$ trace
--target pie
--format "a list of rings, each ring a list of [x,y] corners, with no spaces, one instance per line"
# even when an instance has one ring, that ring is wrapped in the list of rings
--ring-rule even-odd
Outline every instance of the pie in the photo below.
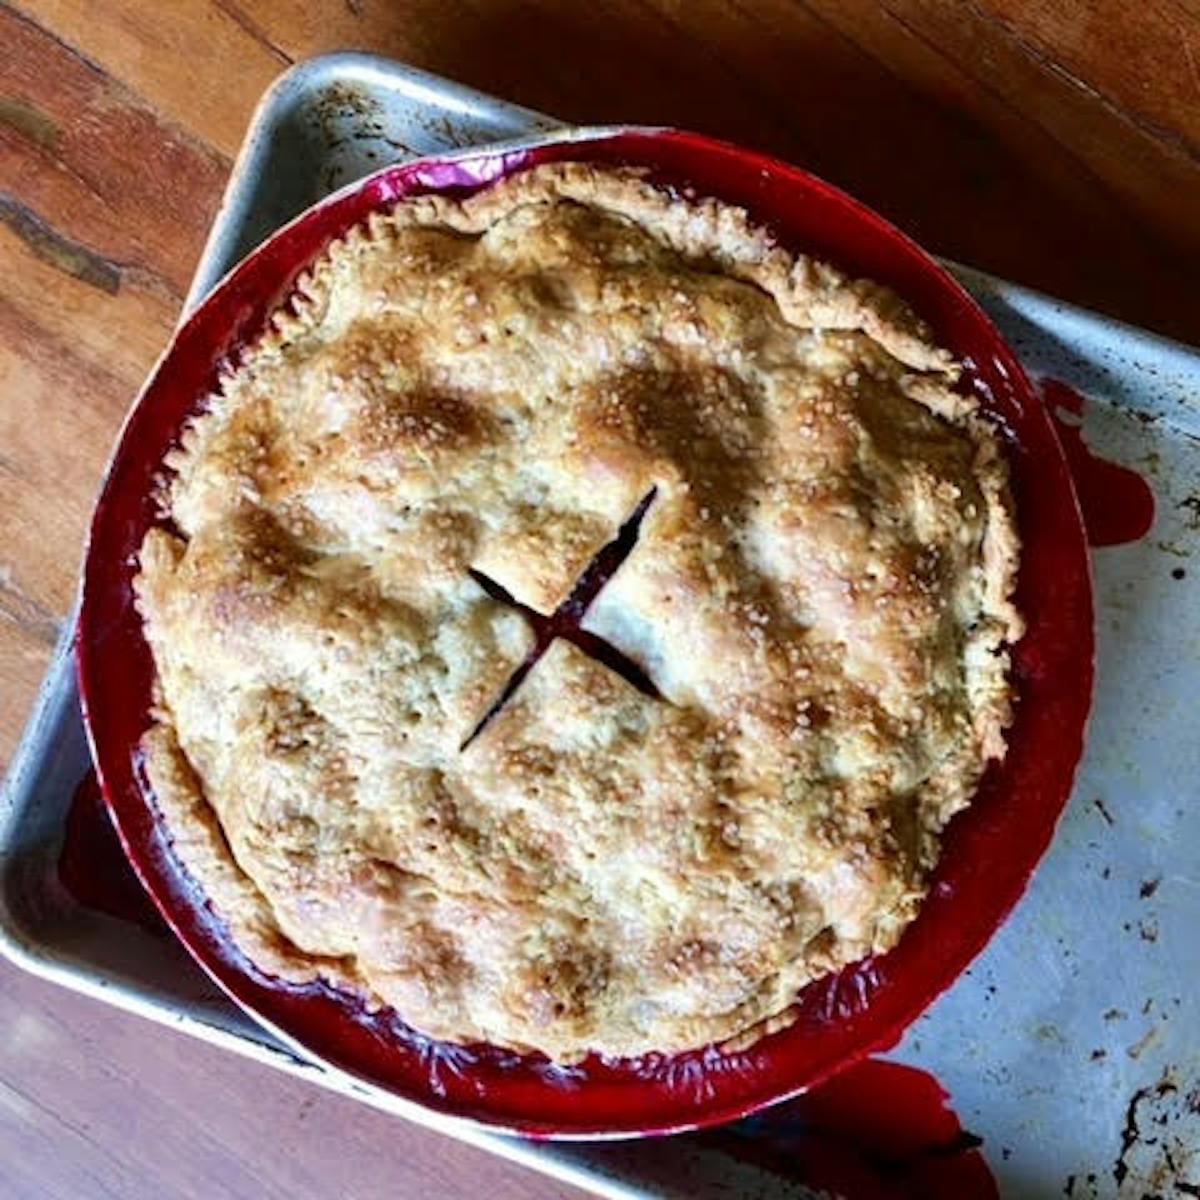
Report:
[[[813,979],[893,946],[920,906],[947,821],[970,803],[989,760],[1003,757],[1012,701],[1007,648],[1022,632],[1012,595],[1019,552],[1001,436],[958,383],[960,368],[895,294],[780,247],[739,208],[670,191],[629,170],[563,163],[520,172],[467,199],[431,195],[405,200],[332,245],[190,423],[163,471],[162,520],[142,543],[136,594],[157,671],[157,708],[143,744],[146,771],[175,851],[256,971],[289,982],[324,980],[434,1038],[541,1052],[558,1062],[747,1043],[788,1022],[797,992]]]

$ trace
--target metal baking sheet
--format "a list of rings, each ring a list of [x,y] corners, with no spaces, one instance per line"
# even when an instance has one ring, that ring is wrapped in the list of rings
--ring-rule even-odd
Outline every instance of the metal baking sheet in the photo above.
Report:
[[[930,1071],[944,1084],[965,1127],[978,1135],[1004,1197],[1194,1195],[1200,1178],[1200,944],[1195,918],[1200,908],[1200,808],[1193,800],[1200,771],[1200,475],[1200,353],[955,265],[1035,375],[1058,378],[1088,396],[1084,434],[1098,454],[1141,471],[1157,493],[1157,519],[1145,539],[1095,553],[1099,650],[1097,700],[1087,755],[1063,824],[1024,901],[966,976],[919,1021],[889,1057]],[[814,1194],[795,1181],[732,1158],[710,1142],[687,1136],[661,1143],[539,1145],[498,1137],[374,1092],[298,1056],[224,999],[174,945],[75,903],[57,881],[56,866],[70,796],[88,767],[68,634],[58,649],[0,798],[0,951],[27,970],[465,1140],[604,1196],[797,1198]],[[248,250],[319,197],[391,161],[555,129],[557,122],[395,63],[363,55],[338,53],[294,67],[269,91],[256,113],[189,293],[188,309]]]

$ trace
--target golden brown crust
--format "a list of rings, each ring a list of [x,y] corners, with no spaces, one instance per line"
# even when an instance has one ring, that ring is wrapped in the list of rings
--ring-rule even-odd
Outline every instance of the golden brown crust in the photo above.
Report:
[[[953,389],[958,368],[892,294],[780,249],[740,211],[713,201],[685,201],[626,173],[570,164],[532,169],[461,203],[434,196],[406,202],[334,245],[186,434],[164,499],[180,535],[154,530],[143,544],[137,594],[159,674],[163,711],[145,743],[148,771],[180,856],[258,966],[293,980],[323,976],[358,989],[433,1037],[539,1049],[556,1058],[679,1050],[774,1028],[808,980],[894,942],[919,905],[945,822],[969,802],[987,760],[1002,755],[1010,704],[1006,646],[1021,630],[1011,599],[1017,552],[1001,447],[973,402]],[[570,643],[555,642],[499,717],[463,752],[461,742],[534,642],[524,618],[484,593],[467,572],[481,569],[527,605],[549,613],[651,487],[658,488],[634,550],[588,613],[586,625],[644,667],[663,696],[652,700]]]

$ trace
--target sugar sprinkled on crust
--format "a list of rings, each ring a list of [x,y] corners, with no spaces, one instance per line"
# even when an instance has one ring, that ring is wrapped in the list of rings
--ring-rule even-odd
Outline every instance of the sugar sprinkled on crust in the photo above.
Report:
[[[1001,444],[973,400],[955,390],[958,366],[893,294],[782,249],[735,207],[673,195],[628,172],[569,164],[531,169],[464,201],[426,196],[402,203],[334,244],[185,433],[163,501],[181,535],[154,530],[143,543],[137,593],[158,672],[163,708],[145,743],[147,769],[177,851],[249,957],[267,973],[352,986],[432,1037],[542,1050],[557,1060],[747,1042],[787,1021],[795,993],[813,978],[894,944],[920,904],[945,822],[970,801],[987,760],[1002,756],[1011,700],[1006,647],[1022,630],[1011,600],[1018,551]],[[459,744],[533,643],[526,623],[475,585],[467,569],[484,571],[528,605],[549,612],[650,486],[658,489],[636,548],[589,613],[586,624],[645,668],[664,698],[649,699],[572,645],[556,642],[497,720],[465,753]]]

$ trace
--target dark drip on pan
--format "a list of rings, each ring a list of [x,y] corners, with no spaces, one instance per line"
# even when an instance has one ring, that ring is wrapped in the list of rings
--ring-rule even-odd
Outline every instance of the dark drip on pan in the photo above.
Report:
[[[81,905],[136,924],[160,936],[167,934],[167,929],[128,863],[108,815],[94,771],[89,770],[76,789],[66,818],[63,843],[58,862],[58,878],[64,889]]]
[[[1042,382],[1043,396],[1056,428],[1071,474],[1090,544],[1096,548],[1136,542],[1150,530],[1155,514],[1154,494],[1145,480],[1132,469],[1097,457],[1086,443],[1081,424],[1084,406],[1084,398],[1059,380],[1047,379]]]
[[[870,1059],[847,1069],[828,1082],[795,1099],[720,1130],[697,1136],[700,1143],[831,1195],[870,1200],[997,1200],[997,1186],[980,1149],[982,1139],[962,1128],[939,1081],[926,1072],[899,1063]]]

